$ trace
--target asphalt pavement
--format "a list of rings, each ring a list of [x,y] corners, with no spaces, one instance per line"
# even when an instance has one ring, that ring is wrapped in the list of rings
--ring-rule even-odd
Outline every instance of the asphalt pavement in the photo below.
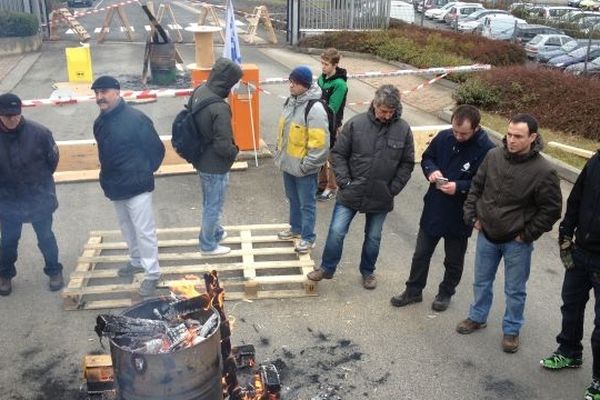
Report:
[[[554,373],[540,369],[539,359],[555,350],[555,337],[560,326],[560,290],[563,272],[558,255],[556,231],[544,235],[535,245],[526,311],[526,323],[521,333],[521,349],[515,354],[504,354],[500,347],[503,306],[503,275],[500,270],[495,287],[496,298],[485,330],[466,336],[455,333],[455,325],[466,316],[471,297],[474,240],[470,241],[466,257],[464,278],[447,312],[433,312],[430,307],[443,271],[443,255],[439,249],[433,257],[429,282],[422,303],[400,310],[389,305],[390,297],[400,292],[407,278],[427,184],[417,165],[411,180],[396,200],[394,210],[387,216],[377,271],[380,286],[372,292],[362,289],[358,266],[365,217],[358,215],[348,235],[340,269],[333,280],[319,284],[316,298],[226,302],[226,312],[235,318],[232,344],[255,343],[259,360],[275,362],[281,373],[284,399],[467,399],[580,399],[591,378],[591,355],[588,348],[593,316],[586,315],[584,365],[581,369]],[[47,283],[31,226],[24,227],[13,294],[0,300],[0,398],[8,400],[79,399],[82,356],[102,349],[93,330],[98,311],[64,311],[60,296],[47,290]],[[53,218],[66,277],[72,271],[91,230],[118,229],[113,206],[104,197],[97,182],[58,185],[59,208]],[[224,214],[224,225],[287,223],[287,208],[280,174],[268,158],[242,172],[233,172]],[[196,226],[199,222],[200,195],[196,175],[157,177],[153,206],[159,228]],[[63,48],[79,45],[71,37],[58,42],[45,43],[40,57],[25,71],[14,70],[5,78],[15,82],[13,91],[25,99],[48,97],[52,92],[52,82],[67,80]],[[25,116],[49,126],[58,140],[92,139],[91,127],[98,110],[93,102],[69,106],[25,109]],[[121,77],[140,77],[143,41],[131,43],[111,40],[101,45],[92,42],[94,75],[111,74]],[[285,77],[297,64],[308,64],[317,73],[318,58],[281,47],[242,46],[243,62],[258,64],[262,77]],[[287,86],[270,86],[271,95],[261,95],[261,136],[271,147],[275,142],[275,125]],[[168,134],[171,121],[185,100],[176,98],[138,106],[152,118],[161,134]],[[317,246],[311,254],[318,264],[334,203],[318,203]],[[403,116],[412,126],[442,124],[434,115],[405,104]],[[349,101],[371,100],[375,88],[366,82],[351,80]],[[185,59],[193,59],[192,44],[179,45]],[[347,111],[347,117],[367,109],[356,105]],[[563,183],[565,199],[571,185]]]

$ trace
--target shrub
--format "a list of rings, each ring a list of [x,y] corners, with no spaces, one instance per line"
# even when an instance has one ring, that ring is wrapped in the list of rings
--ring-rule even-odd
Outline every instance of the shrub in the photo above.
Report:
[[[496,112],[508,117],[518,112],[530,112],[538,118],[541,125],[594,140],[600,140],[600,84],[599,80],[575,76],[559,71],[536,67],[513,66],[504,68],[496,68],[471,78],[458,89],[456,96],[458,102],[478,105],[484,109]],[[489,97],[493,100],[497,96],[498,102],[489,101]]]
[[[484,109],[488,109],[496,107],[500,102],[499,91],[477,78],[473,78],[468,80],[460,86],[453,96],[458,104],[468,104],[480,107]]]
[[[33,15],[25,13],[20,13],[0,11],[0,37],[23,37],[35,35],[39,29],[39,23],[36,17]]]

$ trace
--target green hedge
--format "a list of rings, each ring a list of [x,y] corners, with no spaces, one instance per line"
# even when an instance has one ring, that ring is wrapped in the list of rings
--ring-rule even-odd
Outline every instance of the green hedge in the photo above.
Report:
[[[0,11],[0,37],[25,37],[35,35],[39,30],[39,23],[37,19],[34,15],[25,13],[17,13],[2,11]]]
[[[570,75],[561,71],[529,66],[512,66],[514,67],[497,68],[472,76],[456,91],[455,98],[459,104],[468,103],[507,117],[519,112],[529,112],[536,116],[542,126],[550,126],[554,129],[600,141],[600,80]]]

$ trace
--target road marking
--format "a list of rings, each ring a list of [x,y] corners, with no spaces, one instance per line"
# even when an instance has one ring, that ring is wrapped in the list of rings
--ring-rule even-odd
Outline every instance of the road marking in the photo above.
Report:
[[[169,29],[175,30],[179,30],[182,29],[181,25],[177,24],[168,24]]]
[[[94,9],[98,9],[98,8],[102,3],[104,0],[100,0],[96,5],[94,8]]]
[[[127,32],[128,29],[125,27],[121,26],[120,29],[121,32]],[[130,26],[129,29],[131,32],[135,32],[135,30],[133,26]]]
[[[144,25],[144,30],[145,28],[146,32],[150,32],[151,30],[151,29],[150,25]]]
[[[74,34],[74,31],[71,29],[67,29],[69,30],[65,31],[65,34],[71,35],[69,34]]]

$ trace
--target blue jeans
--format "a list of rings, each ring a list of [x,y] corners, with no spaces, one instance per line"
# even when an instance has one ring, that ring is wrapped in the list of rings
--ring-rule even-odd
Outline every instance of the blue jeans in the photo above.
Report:
[[[202,195],[202,204],[203,208],[201,226],[201,230],[199,236],[200,250],[206,252],[215,250],[223,236],[224,230],[220,223],[225,200],[225,196],[229,180],[229,173],[221,174],[199,173]]]
[[[0,220],[1,229],[1,245],[0,277],[11,279],[16,276],[16,270],[15,266],[18,256],[18,245],[21,235],[23,222],[5,219]],[[48,276],[53,276],[61,272],[63,267],[58,261],[58,248],[55,236],[52,230],[52,213],[41,218],[31,222],[37,238],[39,248],[43,256],[45,262],[44,273]]]
[[[493,301],[493,284],[501,258],[504,258],[505,270],[505,281],[504,290],[506,298],[506,305],[502,328],[505,335],[518,335],[524,321],[524,311],[526,296],[526,285],[529,277],[533,247],[533,243],[525,243],[514,240],[500,244],[491,243],[480,231],[477,239],[473,287],[474,293],[474,300],[470,307],[469,318],[473,321],[480,323],[486,322]]]
[[[351,223],[357,211],[344,206],[340,203],[336,202],[333,212],[326,242],[321,261],[321,267],[325,272],[335,273],[337,267],[341,259],[342,255],[344,239],[348,232]],[[387,215],[387,211],[380,213],[366,213],[365,234],[362,249],[360,266],[359,267],[360,272],[364,277],[374,273],[375,267],[379,252],[383,224]]]
[[[292,232],[301,234],[301,238],[306,241],[313,243],[317,237],[314,230],[316,219],[316,209],[317,173],[301,177],[296,177],[283,171],[283,178],[286,197],[289,199],[289,221]]]

